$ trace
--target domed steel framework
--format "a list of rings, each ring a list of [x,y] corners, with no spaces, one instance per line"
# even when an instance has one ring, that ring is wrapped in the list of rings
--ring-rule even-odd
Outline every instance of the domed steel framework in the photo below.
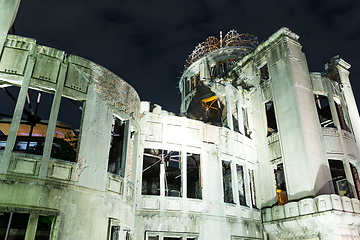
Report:
[[[255,49],[259,43],[256,37],[250,34],[240,34],[235,30],[230,30],[224,37],[220,36],[220,40],[213,36],[208,37],[205,42],[200,43],[189,56],[187,60],[186,59],[185,69],[191,65],[194,62],[205,55],[211,52],[222,48],[233,47],[242,47],[251,50]]]

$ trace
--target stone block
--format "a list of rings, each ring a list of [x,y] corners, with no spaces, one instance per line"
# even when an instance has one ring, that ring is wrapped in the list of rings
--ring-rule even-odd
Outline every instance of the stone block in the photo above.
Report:
[[[13,169],[12,171],[16,173],[31,174],[31,175],[35,174],[36,167],[37,163],[37,161],[31,160],[19,159],[15,159],[14,166],[13,164]]]
[[[267,222],[272,221],[272,208],[265,208],[261,210],[262,216],[262,218],[263,222]]]
[[[354,212],[350,198],[345,196],[342,196],[341,199],[343,207],[343,210],[346,212]]]
[[[158,210],[159,208],[159,202],[157,198],[149,198],[143,197],[142,202],[142,208],[145,209]]]
[[[292,202],[288,203],[284,205],[285,211],[285,216],[288,217],[286,218],[293,217],[299,216],[300,212],[299,214],[298,202]]]
[[[72,167],[70,166],[65,166],[57,164],[54,164],[52,170],[52,172],[51,177],[65,180],[69,180],[71,179]]]
[[[350,199],[351,201],[354,213],[360,213],[360,200],[353,198]]]
[[[343,208],[341,198],[339,195],[331,194],[330,196],[332,204],[332,208],[335,210],[343,211]]]
[[[332,210],[332,204],[330,195],[320,195],[315,198],[315,202],[318,210],[318,212],[322,212]]]
[[[273,220],[277,220],[286,218],[285,217],[285,214],[284,205],[277,205],[279,206],[274,206],[272,209],[272,216]]]
[[[202,212],[202,204],[199,202],[189,201],[188,206],[188,210],[191,212]]]
[[[308,199],[303,199],[298,202],[299,203],[299,207],[300,215],[302,215],[311,214],[316,212],[314,201],[314,199],[310,198],[306,198]]]
[[[166,202],[166,210],[174,211],[178,211],[182,210],[182,205],[180,200],[176,199],[168,199]]]

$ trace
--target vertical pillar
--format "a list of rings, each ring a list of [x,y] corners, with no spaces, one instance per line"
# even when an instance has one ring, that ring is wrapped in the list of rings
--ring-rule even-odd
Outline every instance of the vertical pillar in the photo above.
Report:
[[[49,162],[51,154],[52,147],[56,126],[61,99],[67,70],[68,65],[62,63],[60,69],[59,75],[57,83],[57,88],[53,98],[53,101],[49,119],[44,147],[42,160],[40,169],[39,174],[39,179],[45,180],[46,179]]]
[[[33,56],[29,56],[27,65],[25,71],[24,76],[18,97],[15,108],[12,121],[9,132],[5,148],[0,164],[0,174],[6,174],[9,166],[12,152],[16,140],[17,134],[21,119],[22,114],[26,99],[27,92],[35,61],[35,59]]]
[[[8,33],[15,19],[16,14],[20,3],[20,0],[0,0],[0,54],[1,52]]]
[[[34,240],[35,238],[37,227],[38,222],[39,214],[31,213],[29,218],[27,227],[25,236],[25,240]]]

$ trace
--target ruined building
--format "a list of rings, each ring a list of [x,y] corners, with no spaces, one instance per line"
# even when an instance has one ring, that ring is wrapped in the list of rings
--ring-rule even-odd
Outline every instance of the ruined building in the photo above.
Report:
[[[179,85],[181,93],[181,117],[165,111],[158,105],[141,101],[137,93],[129,84],[102,66],[77,56],[68,55],[63,51],[40,45],[34,39],[8,34],[17,5],[16,1],[2,1],[4,11],[0,16],[0,98],[2,102],[0,126],[0,239],[72,239],[194,240],[285,239],[359,239],[360,211],[360,183],[359,179],[360,119],[349,80],[349,64],[339,57],[331,58],[322,73],[310,73],[297,35],[286,28],[282,28],[261,44],[250,34],[240,34],[233,30],[217,38],[211,37],[197,46],[187,61]]]

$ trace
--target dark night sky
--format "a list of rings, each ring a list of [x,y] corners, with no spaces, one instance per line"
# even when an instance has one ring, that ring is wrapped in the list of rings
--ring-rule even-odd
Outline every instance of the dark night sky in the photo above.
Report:
[[[178,113],[180,105],[180,96],[177,84],[187,57],[199,43],[205,41],[208,36],[215,36],[219,39],[219,31],[223,31],[224,36],[230,29],[235,29],[240,33],[249,33],[255,35],[261,43],[282,27],[287,27],[300,36],[300,42],[306,55],[310,71],[319,72],[324,71],[324,65],[331,57],[338,55],[352,65],[350,77],[359,107],[360,100],[359,83],[360,71],[359,67],[360,51],[360,0],[299,0],[285,1],[275,0],[271,1],[241,0],[183,0],[179,1],[141,0],[124,1],[104,0],[100,1],[86,0],[37,0],[35,1],[22,1],[15,22],[16,34],[37,39],[39,44],[55,48],[86,58],[107,68],[125,80],[137,90],[141,99],[159,104],[166,110]]]

